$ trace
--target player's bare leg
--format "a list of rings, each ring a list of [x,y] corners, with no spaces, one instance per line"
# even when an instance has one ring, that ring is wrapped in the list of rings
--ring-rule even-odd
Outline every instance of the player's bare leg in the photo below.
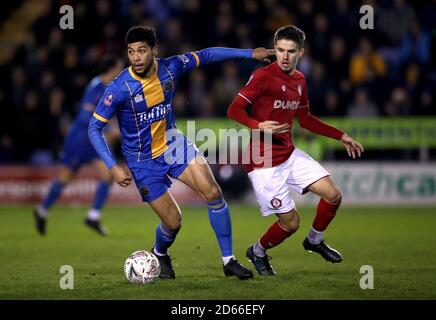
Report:
[[[337,263],[342,261],[342,256],[338,251],[325,244],[323,240],[323,233],[336,214],[336,212],[341,203],[342,197],[340,190],[336,184],[330,176],[326,176],[307,187],[306,190],[310,191],[321,197],[320,201],[317,208],[317,213],[308,235],[304,240],[303,245],[306,250],[319,253],[324,259],[333,263]]]
[[[266,254],[266,250],[277,246],[298,230],[300,218],[296,209],[294,207],[290,212],[279,214],[277,214],[278,219],[256,243],[250,246],[247,250],[246,256],[253,264],[260,275],[264,276],[275,275],[276,273],[269,263],[270,257]]]
[[[231,220],[228,207],[225,201],[221,190],[215,179],[205,158],[201,156],[196,156],[178,178],[178,179],[196,191],[208,204],[209,220],[217,238],[221,250],[223,262],[223,269],[226,276],[231,276],[235,275],[241,279],[247,279],[253,276],[252,272],[236,260],[233,254],[232,243],[232,237]]]
[[[156,230],[156,242],[151,250],[157,257],[161,266],[160,278],[171,279],[175,278],[175,274],[171,262],[170,256],[167,250],[175,240],[177,234],[181,227],[181,222],[182,218],[180,208],[168,190],[167,192],[157,199],[149,203],[150,206],[159,217],[161,221]]]
[[[46,222],[49,208],[56,202],[56,200],[60,197],[62,190],[73,178],[76,172],[66,166],[61,166],[57,177],[52,183],[49,192],[46,196],[44,200],[41,204],[34,208],[33,212],[35,220],[37,230],[41,235],[45,235],[46,231]]]
[[[113,178],[109,170],[105,165],[103,161],[97,159],[92,162],[94,167],[100,176],[100,180],[97,187],[94,197],[94,201],[92,207],[88,212],[86,219],[84,221],[85,225],[86,225],[101,235],[105,236],[108,234],[108,230],[101,224],[101,209],[105,203],[109,194],[109,190],[113,180]]]

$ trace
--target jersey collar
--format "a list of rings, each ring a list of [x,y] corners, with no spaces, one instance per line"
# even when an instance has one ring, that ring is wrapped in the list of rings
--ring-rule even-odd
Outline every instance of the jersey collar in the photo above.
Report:
[[[133,68],[131,65],[128,69],[130,75],[136,80],[141,81],[150,80],[156,77],[157,76],[158,68],[158,64],[156,58],[154,61],[155,69],[154,73],[149,77],[144,78],[140,77],[134,73]]]

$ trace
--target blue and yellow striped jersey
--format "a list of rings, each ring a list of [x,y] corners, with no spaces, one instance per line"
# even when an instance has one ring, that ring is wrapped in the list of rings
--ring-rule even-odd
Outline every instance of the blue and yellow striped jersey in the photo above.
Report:
[[[128,162],[155,158],[162,154],[168,147],[166,135],[167,130],[176,128],[176,125],[172,103],[177,80],[181,75],[199,65],[232,58],[251,58],[253,49],[211,48],[162,59],[155,59],[155,74],[147,78],[141,78],[134,73],[132,67],[126,69],[108,85],[94,113],[89,126],[89,133],[90,139],[99,155],[110,169],[116,162],[107,146],[101,133],[102,128],[107,124],[112,116],[116,113],[122,137],[122,149],[124,156]]]

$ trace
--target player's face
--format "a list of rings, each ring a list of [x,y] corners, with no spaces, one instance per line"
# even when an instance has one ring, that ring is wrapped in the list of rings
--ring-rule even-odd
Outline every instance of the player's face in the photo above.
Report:
[[[127,52],[129,60],[136,74],[147,74],[150,70],[157,52],[157,47],[152,48],[145,42],[135,42],[128,45]]]
[[[298,63],[298,59],[303,55],[305,49],[299,49],[297,43],[291,40],[286,39],[278,40],[275,46],[276,53],[277,63],[281,70],[288,73],[293,71]]]

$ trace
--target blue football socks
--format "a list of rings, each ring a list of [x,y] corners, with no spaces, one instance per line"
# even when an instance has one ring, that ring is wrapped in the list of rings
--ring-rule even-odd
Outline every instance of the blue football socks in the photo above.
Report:
[[[109,190],[111,184],[105,181],[100,181],[100,182],[97,187],[92,208],[98,210],[100,210],[103,206],[106,201],[109,194]]]
[[[47,210],[57,201],[61,194],[62,190],[64,186],[62,183],[57,180],[55,180],[51,185],[49,192],[45,198],[42,204],[42,209]]]
[[[166,228],[162,223],[157,226],[156,231],[156,235],[155,250],[157,254],[166,255],[168,249],[172,244],[175,240],[177,234],[179,230],[170,230]]]
[[[208,203],[208,207],[209,219],[211,225],[216,235],[221,251],[223,257],[228,257],[233,255],[232,244],[232,228],[229,210],[227,204],[223,198],[219,200],[213,201]]]

